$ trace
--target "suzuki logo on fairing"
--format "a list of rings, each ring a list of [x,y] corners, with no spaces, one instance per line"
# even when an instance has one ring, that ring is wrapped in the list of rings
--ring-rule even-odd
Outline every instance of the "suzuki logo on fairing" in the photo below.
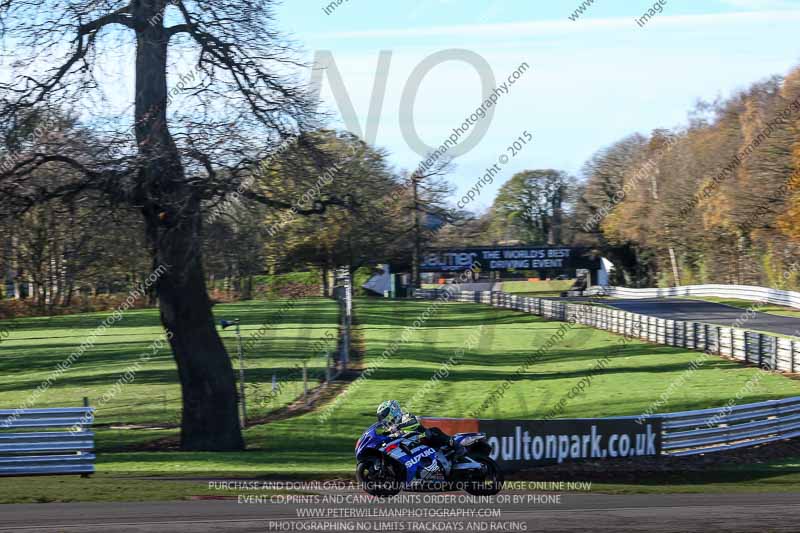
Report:
[[[416,465],[422,458],[427,457],[435,453],[435,449],[429,448],[419,455],[405,462],[405,467],[410,467]]]

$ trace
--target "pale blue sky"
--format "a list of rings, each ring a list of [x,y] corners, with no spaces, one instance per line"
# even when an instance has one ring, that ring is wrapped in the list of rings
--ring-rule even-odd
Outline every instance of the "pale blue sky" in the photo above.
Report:
[[[429,55],[449,49],[468,50],[484,58],[499,83],[525,61],[531,68],[498,103],[487,134],[476,147],[456,160],[456,171],[449,177],[463,195],[526,129],[535,140],[506,165],[470,208],[487,208],[500,185],[519,170],[551,167],[576,174],[586,160],[596,151],[629,134],[682,125],[698,99],[713,100],[800,64],[800,0],[668,0],[662,12],[642,28],[634,22],[653,4],[650,0],[596,0],[575,23],[568,18],[583,0],[346,0],[328,16],[323,9],[332,0],[284,0],[276,13],[276,27],[292,37],[309,63],[318,51],[329,51],[335,60],[363,131],[370,103],[380,50],[392,52],[375,144],[387,150],[395,167],[413,170],[422,160],[400,133],[400,98],[413,70]],[[439,145],[481,104],[481,87],[474,66],[451,60],[434,68],[421,82],[414,105],[414,125],[428,145]],[[110,102],[110,116],[131,116],[133,65],[130,45],[108,51],[96,72],[105,100],[89,104],[91,114]],[[172,52],[170,82],[174,88],[182,75],[192,73],[195,55]],[[323,106],[336,116],[339,112],[326,77],[322,90]],[[0,79],[12,75],[13,45],[0,60]],[[172,107],[187,106],[178,98]],[[311,78],[310,68],[299,76]],[[340,119],[331,125],[344,127]]]
[[[278,12],[278,27],[292,35],[311,58],[318,49],[332,51],[363,129],[366,118],[380,49],[393,51],[384,103],[375,142],[389,151],[395,166],[413,169],[421,158],[409,148],[399,131],[400,96],[411,72],[428,54],[455,47],[475,51],[487,60],[499,82],[524,61],[533,67],[499,103],[487,135],[472,151],[457,159],[452,181],[465,192],[525,129],[534,134],[534,143],[508,164],[473,207],[487,207],[499,185],[517,171],[528,168],[556,168],[576,173],[592,153],[630,133],[682,125],[695,101],[723,96],[774,74],[784,74],[800,61],[800,45],[796,38],[800,20],[800,0],[669,0],[662,13],[641,29],[635,22],[653,3],[639,0],[596,0],[576,23],[568,19],[580,0],[413,0],[405,1],[347,0],[328,16],[322,9],[330,1],[286,0]],[[440,144],[481,102],[481,92],[475,68],[460,62],[448,62],[432,70],[420,87],[415,106],[415,126],[428,145]],[[326,78],[322,95],[327,108],[338,113]]]

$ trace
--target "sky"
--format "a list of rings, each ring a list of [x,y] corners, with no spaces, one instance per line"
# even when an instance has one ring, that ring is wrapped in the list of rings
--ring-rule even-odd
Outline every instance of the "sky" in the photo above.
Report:
[[[497,189],[515,173],[526,169],[553,168],[577,174],[586,160],[595,152],[634,132],[646,134],[656,128],[681,127],[697,101],[725,97],[771,75],[782,75],[800,63],[800,43],[796,38],[800,17],[800,0],[667,0],[661,12],[641,27],[636,21],[654,4],[648,0],[595,0],[575,22],[569,18],[583,0],[407,0],[402,2],[347,0],[325,13],[331,0],[285,0],[277,12],[277,26],[296,41],[309,61],[329,51],[345,89],[330,84],[330,63],[322,80],[322,107],[335,115],[332,124],[365,136],[368,115],[376,119],[377,128],[367,140],[388,151],[396,168],[414,170],[424,158],[424,148],[412,144],[400,125],[413,125],[421,141],[430,146],[440,146],[481,104],[492,77],[501,85],[522,63],[530,67],[497,101],[493,115],[477,121],[486,131],[473,148],[454,160],[455,168],[449,177],[461,197],[505,154],[509,158],[469,208],[477,211],[490,206]],[[380,113],[370,111],[376,77],[386,83]],[[409,80],[424,61],[435,63],[419,81]],[[513,152],[507,149],[527,131],[534,139]],[[387,68],[377,74],[380,51],[391,53]],[[351,100],[354,116],[336,102],[345,95]],[[460,54],[471,61],[452,59]]]
[[[429,148],[442,145],[497,87],[497,102],[459,139],[450,180],[458,188],[452,205],[480,183],[479,195],[465,207],[478,212],[490,206],[500,186],[521,170],[553,168],[577,175],[592,154],[629,135],[685,125],[689,112],[698,101],[726,97],[772,75],[783,75],[800,63],[800,0],[662,0],[662,11],[642,26],[636,22],[657,0],[346,0],[330,9],[338,0],[283,0],[276,9],[275,28],[291,38],[308,65],[327,56],[326,69],[316,69],[321,86],[321,108],[332,116],[329,126],[347,129],[386,151],[397,170],[414,171],[425,159]],[[107,47],[97,73],[105,100],[87,105],[89,116],[107,105],[111,116],[132,116],[133,86],[132,36],[125,36],[120,47]],[[196,54],[171,53],[169,83],[173,91],[183,77],[195,74]],[[13,76],[14,43],[0,54],[0,80]],[[527,67],[513,85],[500,88],[522,64]],[[569,19],[577,7],[591,2],[575,21]],[[297,77],[312,80],[314,69],[306,68]],[[42,67],[53,68],[49,57],[42,57]],[[491,166],[500,169],[484,177]],[[172,107],[184,105],[179,96]]]

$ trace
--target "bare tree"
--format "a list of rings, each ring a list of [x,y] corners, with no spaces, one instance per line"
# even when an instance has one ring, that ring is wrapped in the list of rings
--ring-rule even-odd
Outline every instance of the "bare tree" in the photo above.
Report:
[[[157,285],[162,324],[172,335],[170,340],[182,385],[183,401],[181,444],[184,450],[238,450],[245,447],[237,418],[235,383],[230,360],[216,331],[204,277],[201,253],[203,210],[211,204],[221,204],[226,195],[263,170],[260,165],[274,148],[291,138],[304,148],[303,133],[316,125],[309,96],[292,75],[298,64],[289,45],[273,28],[272,0],[214,2],[206,0],[0,0],[0,35],[14,46],[15,62],[11,82],[0,84],[0,127],[8,129],[28,115],[71,106],[103,143],[88,156],[70,148],[70,140],[48,135],[34,135],[20,145],[10,163],[0,168],[0,187],[4,208],[17,214],[50,199],[101,193],[114,205],[134,206],[141,212],[154,265],[169,267]],[[127,58],[136,74],[131,123],[99,114],[110,94],[123,89],[103,77],[104,67]],[[54,183],[37,181],[35,171],[41,167],[70,167],[69,177]],[[248,187],[248,198],[275,208],[291,208],[289,204],[272,200],[268,192]],[[306,212],[323,212],[326,203],[318,202]],[[176,82],[177,74],[191,69],[192,74]]]
[[[430,232],[424,223],[426,219],[431,219],[437,227],[455,220],[453,213],[445,207],[446,198],[454,191],[453,186],[444,179],[454,168],[452,161],[448,158],[437,159],[431,167],[426,170],[420,167],[407,178],[410,190],[410,200],[408,208],[411,212],[411,229],[413,241],[412,248],[411,268],[412,272],[411,281],[414,288],[421,288],[421,276],[419,268],[422,253],[423,243]]]

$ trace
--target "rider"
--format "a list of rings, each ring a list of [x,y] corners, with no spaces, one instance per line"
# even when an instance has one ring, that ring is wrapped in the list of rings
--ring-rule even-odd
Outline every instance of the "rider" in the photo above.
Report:
[[[422,433],[421,441],[428,446],[438,449],[448,446],[455,451],[455,457],[462,456],[465,451],[463,446],[454,443],[452,438],[438,428],[424,428],[415,415],[403,411],[399,403],[395,400],[381,402],[377,410],[377,416],[378,420],[387,431],[391,434],[403,432],[414,433]]]

